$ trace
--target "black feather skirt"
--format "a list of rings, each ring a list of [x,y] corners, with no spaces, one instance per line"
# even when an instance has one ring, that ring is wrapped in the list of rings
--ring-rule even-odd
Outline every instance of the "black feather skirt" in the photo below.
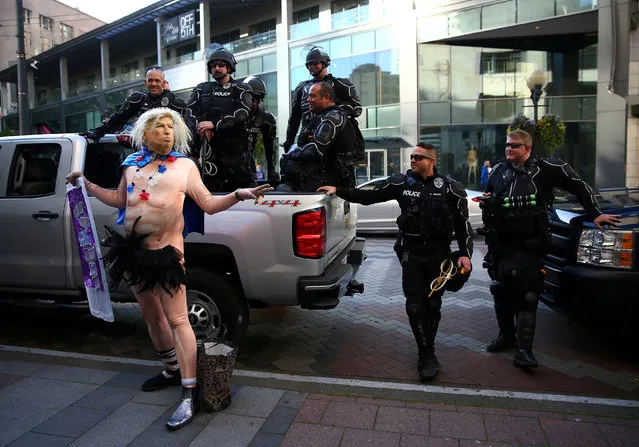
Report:
[[[121,281],[125,281],[129,286],[136,286],[139,292],[144,292],[161,287],[172,296],[182,284],[186,284],[186,273],[182,263],[183,255],[181,251],[170,245],[164,247],[160,249],[152,250],[143,247],[143,241],[152,233],[142,234],[136,233],[135,227],[141,217],[138,217],[133,226],[131,233],[128,237],[124,237],[111,227],[105,226],[107,233],[107,239],[101,244],[109,249],[102,260],[109,271],[110,281],[110,287],[115,288],[119,285]]]

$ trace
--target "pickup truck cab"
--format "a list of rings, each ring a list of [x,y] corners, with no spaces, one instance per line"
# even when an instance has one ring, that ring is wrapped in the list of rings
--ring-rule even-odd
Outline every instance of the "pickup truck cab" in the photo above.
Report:
[[[551,226],[551,243],[545,262],[545,290],[541,299],[547,304],[562,311],[572,317],[614,325],[623,331],[636,327],[639,322],[639,189],[623,189],[603,189],[596,195],[603,213],[621,215],[621,224],[614,229],[598,230],[593,223],[584,220],[583,209],[573,196],[558,196],[549,212]]]
[[[244,201],[223,212],[205,217],[205,234],[192,233],[184,240],[188,282],[187,289],[189,319],[199,337],[213,335],[242,333],[249,324],[249,307],[284,306],[300,306],[307,309],[328,309],[336,306],[342,296],[363,291],[363,285],[353,279],[364,258],[365,241],[356,237],[356,208],[341,199],[315,193],[269,193],[257,205],[252,201]],[[0,139],[0,299],[25,304],[44,299],[61,305],[85,301],[86,297],[81,267],[67,203],[65,177],[71,170],[82,170],[89,180],[105,188],[116,188],[120,177],[120,164],[133,150],[126,135],[107,135],[97,143],[75,134],[5,137]],[[105,237],[104,225],[115,226],[117,210],[89,197],[100,239]],[[133,294],[125,286],[110,291],[113,302],[135,301]],[[236,330],[238,321],[242,321],[241,331]]]

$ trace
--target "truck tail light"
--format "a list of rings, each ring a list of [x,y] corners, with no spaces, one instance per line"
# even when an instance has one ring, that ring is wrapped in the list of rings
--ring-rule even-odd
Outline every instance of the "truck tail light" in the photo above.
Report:
[[[304,258],[318,259],[324,256],[326,243],[326,216],[325,207],[299,213],[294,215],[294,223],[293,227],[295,255]]]

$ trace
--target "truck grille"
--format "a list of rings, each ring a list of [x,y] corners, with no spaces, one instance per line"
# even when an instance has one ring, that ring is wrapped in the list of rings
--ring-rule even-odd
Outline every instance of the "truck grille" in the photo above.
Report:
[[[568,224],[561,222],[551,221],[550,224],[551,236],[550,243],[546,259],[550,263],[559,267],[563,267],[567,264],[575,261],[575,249],[577,241],[577,229]]]

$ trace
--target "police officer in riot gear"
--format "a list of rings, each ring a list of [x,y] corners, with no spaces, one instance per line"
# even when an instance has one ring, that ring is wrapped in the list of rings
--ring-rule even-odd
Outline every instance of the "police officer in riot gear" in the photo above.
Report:
[[[332,185],[350,187],[355,187],[355,164],[357,160],[357,148],[361,147],[363,153],[363,142],[358,139],[358,133],[346,115],[334,102],[334,92],[332,86],[324,81],[312,85],[307,99],[309,110],[313,113],[313,117],[301,131],[298,141],[298,149],[290,151],[282,157],[280,164],[283,184],[278,187],[279,192],[290,190],[312,192],[322,185]]]
[[[325,186],[318,189],[330,194],[336,194],[345,200],[366,205],[392,200],[397,200],[402,212],[397,220],[399,231],[395,250],[402,266],[402,278],[403,290],[406,297],[406,311],[419,351],[418,368],[422,382],[433,379],[441,368],[435,354],[435,339],[441,315],[442,296],[447,287],[441,280],[447,272],[452,277],[459,275],[465,279],[452,290],[457,291],[468,277],[472,268],[470,260],[473,248],[472,229],[468,221],[468,208],[465,189],[462,184],[438,173],[435,167],[437,152],[434,146],[428,143],[419,143],[411,152],[411,169],[405,174],[393,174],[379,190],[370,190]],[[450,245],[454,236],[458,240],[459,252],[451,253]]]
[[[212,191],[231,191],[235,189],[256,186],[255,166],[248,144],[250,114],[253,101],[253,97],[249,86],[234,80],[230,75],[235,72],[236,62],[233,54],[220,45],[215,43],[208,46],[204,55],[207,62],[207,69],[215,81],[198,84],[194,89],[188,101],[188,108],[197,121],[192,129],[196,135],[195,152],[199,152],[199,163],[202,170],[204,183]]]
[[[254,76],[249,76],[242,81],[251,87],[253,97],[253,101],[249,126],[249,148],[252,155],[252,159],[255,163],[254,155],[259,133],[261,133],[264,146],[264,150],[267,163],[267,177],[270,184],[275,184],[279,183],[279,177],[275,167],[275,154],[276,122],[275,117],[261,105],[267,93],[267,87],[265,83],[261,78]]]
[[[137,118],[148,110],[159,107],[167,107],[180,113],[188,124],[190,119],[189,113],[185,113],[187,105],[185,101],[174,94],[169,90],[164,88],[166,81],[161,67],[155,66],[148,69],[146,73],[144,82],[149,92],[147,93],[137,91],[131,94],[125,101],[118,111],[112,114],[93,130],[85,133],[87,137],[93,138],[97,141],[106,134],[119,131],[133,118]]]
[[[543,258],[548,245],[550,232],[547,211],[555,187],[563,189],[575,195],[598,228],[605,224],[612,225],[619,223],[618,216],[602,214],[591,189],[568,164],[557,158],[538,159],[530,156],[532,143],[530,135],[521,129],[508,134],[505,152],[506,161],[496,165],[491,172],[480,203],[487,232],[488,253],[485,259],[485,265],[493,282],[490,287],[494,300],[494,306],[500,335],[487,346],[488,352],[500,352],[516,346],[513,364],[521,368],[538,368],[538,363],[532,351],[539,295],[543,287]]]
[[[360,101],[354,86],[348,79],[335,77],[328,73],[328,67],[331,61],[329,55],[320,47],[314,45],[306,55],[306,66],[313,79],[300,82],[294,91],[291,102],[291,111],[287,127],[286,140],[282,145],[286,154],[293,144],[301,122],[302,128],[306,127],[313,116],[307,100],[310,89],[317,82],[327,82],[333,87],[335,94],[335,102],[349,118],[355,118],[361,114],[362,110]]]

